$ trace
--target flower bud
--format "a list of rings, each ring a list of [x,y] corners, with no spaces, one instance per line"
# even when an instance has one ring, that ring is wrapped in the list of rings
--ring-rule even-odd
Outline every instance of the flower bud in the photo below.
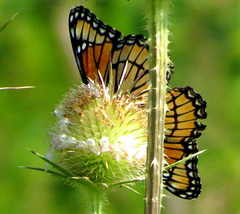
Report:
[[[55,157],[57,163],[77,177],[88,177],[92,182],[105,183],[117,182],[132,179],[138,176],[143,175],[146,155],[147,135],[146,96],[134,97],[130,94],[118,95],[117,94],[110,96],[107,91],[97,84],[94,83],[86,85],[81,85],[67,93],[55,111],[56,120],[56,124],[51,134],[51,150]]]

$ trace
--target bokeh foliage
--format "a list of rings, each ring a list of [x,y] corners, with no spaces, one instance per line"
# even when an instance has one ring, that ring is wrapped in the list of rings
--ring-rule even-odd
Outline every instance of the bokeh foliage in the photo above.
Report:
[[[26,148],[35,150],[43,154],[47,151],[47,130],[54,124],[52,112],[59,101],[71,86],[80,82],[80,78],[71,48],[67,27],[68,13],[73,5],[77,5],[81,1],[71,0],[27,0],[23,1],[15,0],[0,0],[0,25],[4,24],[14,13],[19,12],[18,16],[4,30],[0,35],[0,86],[10,86],[35,85],[36,89],[0,91],[0,162],[1,166],[0,185],[0,213],[43,213],[47,214],[62,213],[84,213],[88,196],[81,194],[81,190],[76,190],[45,174],[17,168],[18,165],[37,166],[43,166],[43,162],[32,155]],[[207,128],[198,142],[200,149],[208,149],[199,158],[199,171],[203,185],[203,190],[199,199],[192,201],[185,201],[167,193],[170,198],[164,198],[165,208],[162,213],[194,213],[198,214],[207,213],[215,214],[226,213],[240,213],[240,154],[240,139],[239,135],[240,123],[240,68],[240,0],[204,1],[187,0],[181,1],[173,0],[172,12],[170,17],[172,34],[170,47],[172,59],[175,65],[175,73],[172,79],[171,87],[189,85],[202,95],[207,102],[208,119],[202,123],[207,124]],[[142,34],[147,35],[143,0],[88,0],[84,5],[88,7],[100,18],[106,23],[127,34]],[[143,197],[142,184],[135,187],[142,195],[137,194],[123,188],[110,193],[109,205],[105,209],[106,213],[116,214],[121,213],[143,213]]]

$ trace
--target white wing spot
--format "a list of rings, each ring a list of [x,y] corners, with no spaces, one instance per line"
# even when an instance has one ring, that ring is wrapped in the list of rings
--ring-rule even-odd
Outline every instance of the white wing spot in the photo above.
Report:
[[[188,192],[185,193],[190,196],[194,193],[188,191]]]
[[[87,45],[85,42],[82,44],[82,50],[86,50],[85,49]]]
[[[102,28],[100,28],[100,33],[104,34],[106,31],[106,29]]]
[[[72,14],[70,17],[70,22],[72,23],[74,16]]]
[[[77,52],[80,53],[81,52],[81,48],[78,44],[77,48]]]
[[[75,18],[77,18],[79,14],[79,12],[76,12],[75,14]]]
[[[195,103],[197,106],[201,106],[201,104],[199,100],[196,100]]]
[[[130,39],[131,40],[127,40],[127,43],[130,45],[134,43],[134,40]]]
[[[141,46],[145,45],[145,42],[141,40],[139,40],[140,45],[143,45]]]
[[[199,116],[200,116],[204,115],[202,114],[202,110],[200,108],[197,112],[198,117]]]
[[[71,30],[71,35],[73,39],[74,37],[74,28],[71,28],[70,32]]]
[[[193,177],[193,172],[191,172],[193,171],[189,172],[189,176],[192,177]]]
[[[94,21],[93,23],[93,27],[95,30],[98,26],[98,23]]]
[[[194,96],[190,90],[188,90],[187,93],[188,93],[188,97],[193,98],[194,98]]]
[[[194,168],[192,167],[192,163],[191,161],[188,165],[188,168],[190,169]]]
[[[191,143],[189,146],[188,144],[188,149],[192,150],[193,149],[193,145]]]
[[[168,172],[163,172],[163,176],[166,178],[171,176],[170,175]]]
[[[122,48],[123,46],[122,42],[121,44],[119,44],[118,43],[117,48]]]
[[[110,32],[109,33],[109,37],[112,38],[114,37],[114,33]]]
[[[87,20],[88,22],[92,19],[91,18],[90,16],[87,16]]]
[[[180,195],[182,198],[186,198],[188,197],[184,194],[180,194]]]

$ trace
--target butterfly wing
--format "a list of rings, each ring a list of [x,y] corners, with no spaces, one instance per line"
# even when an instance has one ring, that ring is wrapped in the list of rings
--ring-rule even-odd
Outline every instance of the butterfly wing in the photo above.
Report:
[[[75,57],[82,79],[85,84],[92,81],[96,81],[100,83],[102,79],[107,87],[111,77],[113,81],[111,83],[115,93],[119,91],[123,93],[127,92],[137,94],[147,89],[148,73],[148,63],[147,59],[148,53],[148,46],[143,35],[130,35],[121,39],[121,34],[120,32],[105,24],[86,8],[82,6],[77,6],[71,10],[69,17],[69,28],[72,46]],[[100,72],[101,76],[100,78],[98,72]]]
[[[166,137],[164,145],[165,150],[166,160],[169,165],[189,156],[189,155],[197,152],[198,150],[197,144],[195,139],[201,135],[201,131],[205,129],[205,126],[196,120],[206,118],[206,102],[202,100],[201,96],[195,92],[191,87],[186,87],[184,88],[177,88],[170,90],[167,94],[167,102],[169,110],[166,114],[165,129],[166,127]],[[201,191],[201,183],[198,174],[197,165],[198,159],[195,157],[173,167],[164,173],[164,182],[168,190],[179,197],[187,199],[197,198]]]
[[[118,41],[121,36],[120,32],[105,24],[101,21],[92,13],[88,9],[81,6],[77,6],[71,10],[69,17],[69,28],[71,41],[76,61],[81,74],[82,80],[85,84],[96,80],[100,82],[98,72],[99,70],[104,81],[106,81],[108,77],[109,65],[114,46],[118,43]]]
[[[115,75],[115,93],[119,90],[123,92],[127,92],[134,94],[140,94],[147,90],[148,85],[147,85],[149,78],[149,72],[148,67],[149,67],[147,59],[149,52],[149,48],[146,42],[146,38],[141,35],[129,35],[120,40],[113,54],[112,61],[113,74]]]

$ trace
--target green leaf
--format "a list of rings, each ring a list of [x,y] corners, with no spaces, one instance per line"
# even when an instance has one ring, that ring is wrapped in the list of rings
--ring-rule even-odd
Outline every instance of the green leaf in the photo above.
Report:
[[[46,158],[42,155],[34,151],[30,151],[35,155],[49,164],[61,172],[67,177],[74,177],[74,175],[70,172],[66,170],[60,166],[58,165]]]
[[[10,22],[12,22],[14,18],[19,14],[18,13],[14,14],[4,25],[1,26],[3,27],[0,27],[0,35],[2,32]]]
[[[20,168],[24,168],[39,171],[46,172],[52,175],[61,177],[69,181],[67,182],[71,182],[71,181],[76,183],[76,182],[81,184],[86,185],[91,188],[95,190],[99,190],[99,186],[95,185],[89,178],[85,177],[76,177],[70,172],[46,158],[42,155],[34,151],[31,151],[32,153],[49,164],[56,169],[62,173],[59,173],[55,171],[42,168],[36,167],[23,166],[19,166]],[[106,188],[107,187],[105,184],[101,184],[101,186]]]
[[[187,157],[180,160],[172,164],[165,167],[164,166],[164,170],[167,170],[173,167],[174,167],[179,164],[193,158],[194,157],[199,155],[206,151],[207,150],[203,150],[201,151],[200,151],[196,153],[192,154]]]
[[[28,169],[39,171],[45,172],[55,176],[59,176],[65,178],[69,178],[65,176],[64,175],[59,173],[55,171],[42,168],[36,167],[21,166],[19,166],[19,168],[23,168]]]
[[[31,89],[36,87],[33,86],[21,86],[17,87],[0,87],[0,90],[13,90],[26,89]]]

